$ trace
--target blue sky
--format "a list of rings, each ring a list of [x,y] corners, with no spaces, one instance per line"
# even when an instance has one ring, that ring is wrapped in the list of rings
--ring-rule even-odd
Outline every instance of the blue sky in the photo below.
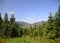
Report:
[[[24,21],[29,23],[40,22],[38,21],[43,21],[47,20],[50,12],[52,12],[53,15],[58,9],[58,5],[59,7],[60,0],[0,0],[0,11],[2,14],[3,17],[4,15],[4,13],[7,12],[10,19],[10,17],[12,12],[14,12],[14,15],[16,19],[16,21]]]

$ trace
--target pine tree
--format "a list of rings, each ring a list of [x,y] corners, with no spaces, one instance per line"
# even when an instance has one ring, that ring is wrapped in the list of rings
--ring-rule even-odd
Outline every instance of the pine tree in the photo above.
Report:
[[[54,27],[52,27],[53,19],[52,13],[51,12],[48,20],[48,26],[49,24],[48,29],[49,30],[50,30]]]
[[[19,37],[18,31],[17,30],[15,26],[15,25],[11,27],[11,35],[12,39],[14,37]]]
[[[2,21],[1,12],[0,14],[0,28],[1,28],[3,20]]]
[[[56,34],[56,30],[54,28],[54,20],[52,15],[51,12],[48,20],[48,24],[47,29],[48,30],[46,34],[47,36],[47,38],[52,39],[54,39]]]
[[[5,13],[3,24],[3,26],[4,30],[3,28],[5,37],[8,37],[8,33],[9,35],[8,31],[9,27],[8,15],[9,14]]]
[[[16,22],[15,21],[14,14],[12,14],[10,20],[10,28],[11,34],[10,32],[11,37],[18,37],[19,35],[17,29],[18,28]]]
[[[15,23],[14,13],[13,15],[12,13],[10,20],[11,25],[13,23]]]
[[[60,5],[59,7],[58,12],[59,16],[58,14],[60,20]]]
[[[4,20],[5,24],[8,24],[8,14],[6,12],[5,15]]]
[[[2,35],[2,25],[3,21],[1,16],[1,12],[0,15],[0,38]]]
[[[60,7],[59,5],[58,11],[55,15],[55,29],[57,30],[56,37],[60,37]]]

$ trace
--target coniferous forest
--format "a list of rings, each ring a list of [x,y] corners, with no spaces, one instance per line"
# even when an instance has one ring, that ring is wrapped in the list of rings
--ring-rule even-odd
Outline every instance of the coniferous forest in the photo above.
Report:
[[[54,13],[56,14],[52,14],[51,11],[48,17],[48,20],[47,21],[43,21],[43,23],[38,25],[37,24],[37,23],[32,24],[34,25],[30,24],[29,27],[24,28],[23,25],[21,25],[17,23],[16,24],[15,18],[13,13],[9,19],[8,17],[8,13],[5,13],[4,17],[2,19],[2,15],[0,12],[0,43],[60,43],[60,7],[59,5],[57,12]]]

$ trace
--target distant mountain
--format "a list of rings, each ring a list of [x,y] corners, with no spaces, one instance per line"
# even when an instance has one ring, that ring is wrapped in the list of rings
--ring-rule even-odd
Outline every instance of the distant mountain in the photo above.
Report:
[[[26,26],[31,25],[29,23],[22,21],[16,21],[16,23],[21,25]]]
[[[46,23],[46,21],[39,21],[41,22],[36,22],[37,25],[40,25],[38,24],[43,25],[41,24]]]
[[[29,26],[32,25],[33,27],[34,23],[32,24],[22,21],[16,21],[17,24],[25,26]],[[37,25],[41,25],[47,21],[39,21],[41,22],[36,22]]]

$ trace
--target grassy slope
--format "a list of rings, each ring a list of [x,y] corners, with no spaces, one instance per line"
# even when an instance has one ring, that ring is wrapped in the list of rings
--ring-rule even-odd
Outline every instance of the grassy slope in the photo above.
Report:
[[[13,38],[9,39],[2,39],[2,41],[0,41],[0,43],[40,43],[40,37],[37,37],[33,38],[35,37],[32,38],[28,36],[24,36],[26,37],[19,38],[15,38],[11,39]]]
[[[23,37],[18,37],[18,38],[2,39],[0,38],[0,43],[41,43],[42,42],[42,38],[38,36],[37,37],[23,36]],[[56,43],[60,43],[60,37],[59,40],[57,38]],[[48,41],[46,42],[44,41],[43,43],[49,43]],[[51,42],[50,42],[51,43]],[[53,43],[53,42],[52,43]]]

